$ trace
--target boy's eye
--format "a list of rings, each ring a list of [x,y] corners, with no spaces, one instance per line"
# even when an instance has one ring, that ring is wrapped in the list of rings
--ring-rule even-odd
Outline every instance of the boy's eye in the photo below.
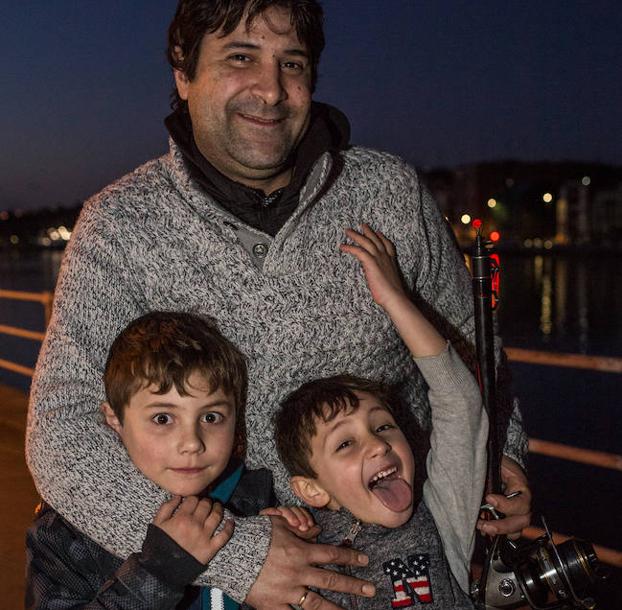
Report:
[[[395,425],[391,423],[387,423],[378,427],[376,431],[378,433],[386,431],[395,428]]]
[[[159,413],[152,417],[152,420],[155,424],[160,425],[164,425],[172,423],[172,418],[169,414],[163,413]]]
[[[204,423],[211,424],[216,424],[222,422],[224,418],[222,414],[215,412],[210,412],[203,415],[202,420]]]
[[[348,440],[346,440],[339,444],[336,449],[336,452],[338,452],[347,448],[351,446],[353,442],[354,441]]]

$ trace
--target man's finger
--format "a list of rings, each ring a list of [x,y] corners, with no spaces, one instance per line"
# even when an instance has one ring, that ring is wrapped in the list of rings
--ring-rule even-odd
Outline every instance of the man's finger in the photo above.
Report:
[[[331,591],[368,597],[375,596],[375,586],[369,582],[331,570],[327,570],[316,568],[312,568],[308,573],[308,577],[306,581],[309,586],[319,589],[323,589]]]

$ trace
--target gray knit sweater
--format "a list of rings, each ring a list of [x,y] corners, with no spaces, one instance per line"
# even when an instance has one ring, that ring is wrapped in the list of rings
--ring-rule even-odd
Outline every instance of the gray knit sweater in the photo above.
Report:
[[[192,180],[180,152],[171,144],[171,153],[144,165],[86,202],[64,258],[55,297],[54,309],[33,382],[27,432],[27,460],[39,492],[63,516],[112,553],[124,557],[140,549],[148,523],[167,494],[138,473],[114,433],[103,424],[98,407],[104,397],[102,374],[109,344],[129,321],[149,310],[178,310],[204,312],[217,318],[222,331],[246,353],[249,363],[249,390],[246,417],[248,437],[247,465],[251,468],[266,467],[274,471],[276,488],[283,501],[292,501],[286,472],[279,462],[272,437],[271,416],[280,398],[307,379],[344,372],[402,382],[405,403],[420,406],[413,415],[424,425],[429,425],[425,383],[386,316],[372,301],[357,262],[337,250],[345,229],[366,222],[395,242],[404,278],[422,308],[469,363],[473,336],[473,312],[469,277],[442,215],[427,192],[421,189],[415,172],[402,161],[387,154],[356,148],[343,153],[343,165],[337,173],[329,153],[318,160],[301,192],[299,207],[274,238],[248,227],[222,209]],[[203,579],[239,600],[245,597],[258,574],[269,548],[270,530],[268,518],[256,517],[238,524],[231,542],[211,561]],[[517,408],[509,419],[507,453],[520,461],[527,445]]]

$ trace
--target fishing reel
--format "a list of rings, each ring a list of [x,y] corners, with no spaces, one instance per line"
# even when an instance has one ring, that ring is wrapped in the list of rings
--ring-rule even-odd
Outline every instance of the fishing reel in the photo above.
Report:
[[[556,546],[543,516],[544,535],[534,541],[513,541],[504,536],[497,536],[490,548],[481,578],[472,588],[472,596],[478,608],[485,610],[523,607],[527,605],[536,610],[569,609],[596,609],[596,602],[592,596],[596,583],[604,577],[592,544],[572,538]]]

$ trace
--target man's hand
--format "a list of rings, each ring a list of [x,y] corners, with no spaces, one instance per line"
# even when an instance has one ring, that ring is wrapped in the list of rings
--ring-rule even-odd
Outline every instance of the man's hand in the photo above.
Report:
[[[492,494],[486,496],[485,501],[493,506],[496,510],[505,514],[505,518],[497,520],[478,520],[477,528],[483,533],[491,536],[498,535],[506,535],[513,540],[519,538],[523,529],[529,525],[531,518],[531,494],[525,474],[521,467],[513,459],[503,455],[501,462],[501,477],[503,482],[505,495],[509,495],[515,492],[522,492],[518,496],[508,499],[504,495]]]
[[[154,518],[153,523],[168,534],[174,541],[202,564],[207,564],[228,541],[231,537],[234,527],[234,522],[230,519],[225,520],[223,527],[220,532],[214,533],[223,519],[223,510],[222,505],[207,498],[199,500],[196,496],[185,497],[175,496],[170,500],[163,503]]]
[[[318,567],[329,564],[360,566],[368,565],[368,558],[354,549],[305,542],[290,532],[286,521],[279,517],[272,517],[272,539],[268,555],[258,577],[244,602],[259,610],[289,610],[289,604],[297,605],[306,593],[303,603],[304,610],[339,610],[338,606],[324,599],[317,593],[307,590],[311,587],[371,597],[375,594],[375,588],[371,583]]]
[[[316,538],[320,531],[320,527],[316,525],[312,516],[307,509],[297,506],[281,506],[279,507],[269,507],[260,511],[259,515],[266,516],[270,516],[283,517],[286,521],[291,531],[299,537],[306,540],[312,540]]]

